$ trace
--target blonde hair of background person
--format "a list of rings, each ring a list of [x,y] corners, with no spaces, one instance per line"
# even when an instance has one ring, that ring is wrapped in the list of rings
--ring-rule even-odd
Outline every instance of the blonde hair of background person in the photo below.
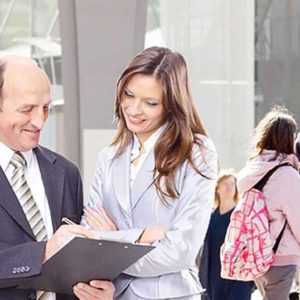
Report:
[[[221,170],[218,176],[217,182],[216,183],[214,200],[215,208],[217,208],[219,207],[221,203],[221,199],[219,191],[218,192],[220,185],[221,185],[226,181],[231,178],[233,179],[234,183],[235,191],[233,196],[233,200],[235,204],[237,203],[239,199],[239,195],[237,187],[237,180],[235,171],[232,169],[229,169],[225,170]]]
[[[169,49],[160,47],[153,47],[144,50],[131,60],[121,75],[117,85],[116,108],[117,134],[112,145],[100,152],[97,163],[96,172],[90,194],[90,201],[85,213],[86,224],[102,234],[134,241],[155,243],[156,248],[125,271],[115,282],[117,299],[192,299],[199,298],[201,287],[197,279],[197,271],[195,260],[197,253],[203,242],[210,216],[217,168],[217,158],[215,149],[205,130],[190,93],[186,63],[182,55]]]

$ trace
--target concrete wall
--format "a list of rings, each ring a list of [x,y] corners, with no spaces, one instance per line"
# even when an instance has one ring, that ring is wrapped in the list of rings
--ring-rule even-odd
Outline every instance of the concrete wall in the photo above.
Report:
[[[250,138],[254,123],[254,0],[243,1],[235,0],[202,1],[194,0],[159,0],[160,42],[173,49],[180,51],[187,58],[190,74],[192,93],[207,128],[216,145],[219,154],[221,167],[234,167],[238,170],[246,160]],[[64,140],[60,142],[64,147],[64,154],[80,165],[84,178],[86,189],[93,175],[97,151],[110,142],[114,131],[113,121],[113,107],[116,81],[120,73],[130,58],[143,49],[148,5],[146,0],[109,1],[91,0],[65,0],[59,1],[61,34],[63,50],[63,78],[65,105],[64,110]],[[151,41],[147,40],[147,46],[151,46]]]
[[[113,131],[113,110],[116,82],[121,71],[132,57],[144,48],[144,42],[147,0],[130,0],[126,1],[112,0],[108,1],[104,0],[64,0],[59,2],[61,33],[63,52],[63,62],[62,66],[65,104],[64,108],[65,120],[64,128],[65,134],[65,155],[79,164],[83,174],[86,191],[90,183],[90,179],[94,171],[96,159],[96,154],[102,147],[110,142]]]

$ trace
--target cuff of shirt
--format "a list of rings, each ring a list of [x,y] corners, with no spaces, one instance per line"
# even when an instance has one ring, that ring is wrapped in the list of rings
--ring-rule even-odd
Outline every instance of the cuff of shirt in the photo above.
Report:
[[[128,230],[108,231],[94,231],[94,234],[95,238],[99,239],[112,240],[126,242],[130,243],[134,243],[138,240],[142,233],[144,229],[130,229]]]

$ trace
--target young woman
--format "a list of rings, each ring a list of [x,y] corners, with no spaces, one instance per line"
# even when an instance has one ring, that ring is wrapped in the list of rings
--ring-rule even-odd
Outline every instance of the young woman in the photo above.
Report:
[[[155,244],[156,248],[129,268],[114,282],[116,289],[115,298],[120,299],[198,299],[201,289],[198,281],[195,260],[197,253],[203,242],[208,225],[217,170],[217,158],[214,146],[208,137],[191,97],[189,89],[186,63],[181,55],[166,48],[153,47],[145,50],[136,56],[122,73],[117,85],[116,107],[117,133],[113,143],[99,154],[96,171],[90,195],[90,200],[85,212],[84,220],[92,229],[102,231],[104,238],[108,232],[114,237],[118,236],[128,240]]]
[[[218,178],[215,190],[215,209],[212,214],[207,233],[204,246],[203,253],[201,257],[200,274],[200,279],[202,284],[206,289],[205,295],[207,300],[250,300],[251,296],[252,283],[229,280],[222,279],[220,275],[221,270],[220,259],[220,248],[224,241],[227,228],[229,224],[231,214],[238,200],[238,192],[236,182],[236,178],[233,172],[231,170],[227,171],[223,171]]]
[[[285,222],[287,222],[275,256],[275,260],[271,268],[261,277],[255,281],[262,295],[264,300],[287,300],[297,266],[300,266],[300,220],[299,216],[300,194],[300,178],[298,170],[298,161],[294,153],[294,142],[296,134],[296,122],[286,109],[282,108],[276,107],[263,118],[258,125],[255,131],[255,152],[249,160],[245,167],[239,174],[238,186],[241,193],[245,192],[256,184],[268,171],[280,164],[288,162],[290,165],[281,167],[275,171],[268,181],[263,190],[266,200],[269,215],[270,225],[270,232],[275,242],[280,232],[284,227]]]

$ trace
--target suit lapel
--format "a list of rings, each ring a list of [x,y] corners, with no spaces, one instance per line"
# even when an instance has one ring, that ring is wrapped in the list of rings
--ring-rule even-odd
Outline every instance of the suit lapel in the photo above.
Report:
[[[130,161],[131,147],[129,146],[120,156],[113,158],[114,161],[112,167],[112,180],[114,192],[119,204],[123,211],[127,216],[131,216],[131,211],[136,205],[148,188],[152,185],[154,181],[153,175],[154,165],[155,167],[154,151],[151,151],[146,158],[143,164],[136,177],[133,185],[130,190]]]
[[[141,168],[137,174],[131,190],[131,199],[132,207],[133,209],[146,191],[153,183],[154,181],[153,172],[155,165],[154,151],[151,151],[147,156]]]
[[[129,190],[130,182],[130,169],[129,171],[130,163],[130,145],[121,155],[117,156],[113,159],[112,172],[112,180],[114,192],[119,204],[123,211],[126,215],[130,215],[130,188]]]
[[[0,200],[0,204],[15,221],[31,238],[35,240],[35,237],[28,222],[21,206],[5,174],[1,167],[0,168],[0,189],[1,193]]]
[[[58,228],[61,222],[61,213],[63,196],[64,178],[64,170],[55,163],[56,159],[56,155],[52,152],[48,152],[48,151],[38,146],[35,151],[39,165],[41,175],[49,205],[54,231]]]

